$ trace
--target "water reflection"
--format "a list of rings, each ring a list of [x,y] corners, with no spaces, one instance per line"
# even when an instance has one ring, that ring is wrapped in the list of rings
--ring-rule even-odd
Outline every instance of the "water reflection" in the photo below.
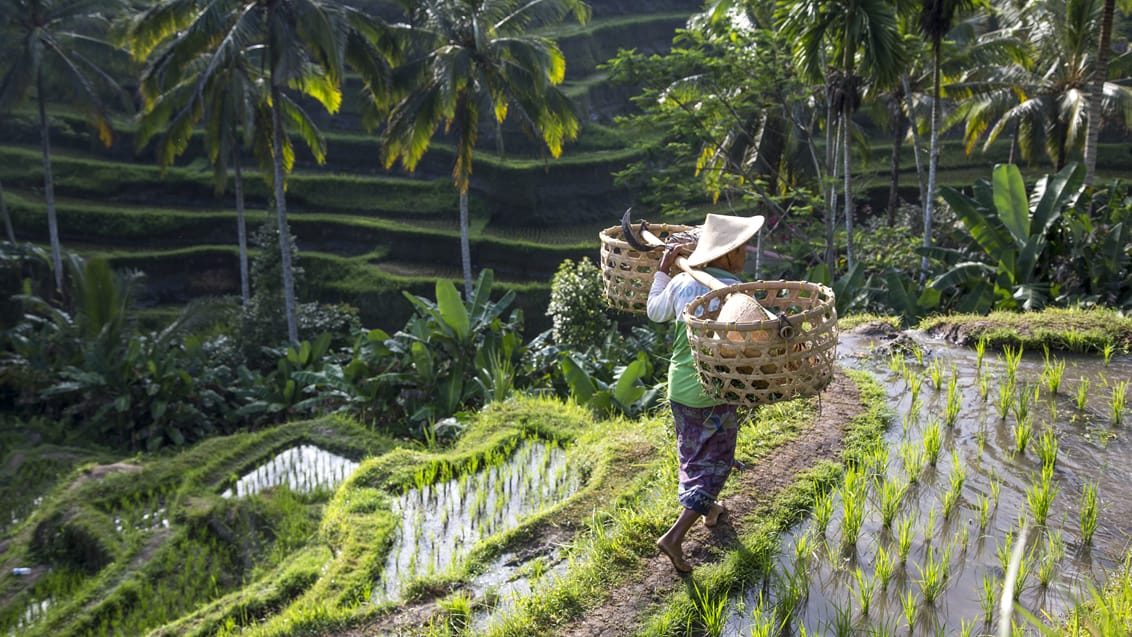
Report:
[[[976,351],[913,334],[927,356],[891,356],[878,338],[849,333],[841,335],[840,365],[871,372],[883,387],[895,416],[885,436],[887,454],[875,463],[859,488],[840,488],[832,494],[826,529],[810,520],[785,535],[771,578],[733,603],[724,635],[750,635],[767,621],[790,612],[787,634],[842,634],[846,630],[910,631],[914,634],[976,634],[990,630],[987,618],[995,612],[1009,555],[1026,519],[1025,572],[1016,596],[1020,605],[1038,617],[1066,612],[1091,584],[1102,583],[1105,570],[1118,564],[1129,547],[1132,520],[1132,438],[1127,433],[1129,414],[1117,425],[1112,410],[1112,388],[1132,377],[1132,357],[1116,358],[1106,365],[1100,357],[1052,354],[1048,363],[1040,352],[1025,352],[1015,364],[988,347],[981,364]],[[1098,484],[1099,517],[1092,543],[1082,543],[1079,521],[1083,486]],[[1051,457],[1054,439],[1057,451],[1049,485],[1053,495],[1044,527],[1033,525],[1035,507],[1042,502],[1043,454]],[[885,516],[885,499],[893,500],[902,485],[907,487],[896,514]],[[1058,367],[1064,362],[1062,381],[1054,394],[1048,367]],[[863,507],[856,543],[852,541],[853,516]],[[939,433],[938,461],[930,463],[934,433]],[[942,591],[934,591],[935,578],[942,580]],[[1086,387],[1078,409],[1078,388]]]

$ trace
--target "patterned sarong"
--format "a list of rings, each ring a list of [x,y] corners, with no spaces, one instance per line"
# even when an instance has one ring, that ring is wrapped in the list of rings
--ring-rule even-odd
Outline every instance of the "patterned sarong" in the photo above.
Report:
[[[736,407],[732,405],[698,408],[689,407],[673,402],[672,407],[677,438],[679,465],[679,501],[685,508],[706,515],[731,471],[735,453],[738,422]]]

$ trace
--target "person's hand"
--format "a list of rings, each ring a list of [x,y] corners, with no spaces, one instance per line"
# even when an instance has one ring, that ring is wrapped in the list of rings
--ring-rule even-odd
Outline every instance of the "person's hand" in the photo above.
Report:
[[[677,257],[681,255],[685,250],[685,246],[681,244],[671,244],[666,246],[662,255],[658,268],[662,272],[670,276],[672,275],[672,268]]]

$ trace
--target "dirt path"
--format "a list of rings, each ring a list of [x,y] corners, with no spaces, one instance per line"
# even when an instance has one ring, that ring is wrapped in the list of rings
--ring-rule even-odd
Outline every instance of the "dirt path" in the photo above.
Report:
[[[823,460],[836,460],[843,449],[844,435],[849,422],[864,410],[857,386],[838,370],[831,385],[823,395],[821,412],[818,418],[794,440],[777,449],[772,455],[731,478],[739,481],[739,488],[722,502],[731,514],[712,530],[698,524],[688,535],[684,545],[685,553],[694,566],[710,560],[714,552],[734,546],[739,535],[744,532],[742,520],[759,506],[769,503],[801,473]],[[617,637],[634,634],[649,610],[664,601],[682,585],[682,579],[665,557],[658,552],[637,575],[610,590],[605,603],[564,627],[557,634],[563,637]]]

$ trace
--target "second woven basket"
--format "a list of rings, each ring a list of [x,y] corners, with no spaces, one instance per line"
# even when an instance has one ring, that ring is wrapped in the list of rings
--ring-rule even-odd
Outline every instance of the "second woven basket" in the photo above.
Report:
[[[838,334],[834,292],[826,286],[803,281],[758,281],[735,285],[697,297],[685,308],[684,315],[688,338],[701,381],[707,393],[730,405],[753,406],[816,395],[832,381]],[[765,307],[780,315],[781,319],[742,323],[724,323],[716,320],[724,299],[732,293],[749,294]],[[783,321],[789,322],[794,336],[788,339],[781,336]]]

